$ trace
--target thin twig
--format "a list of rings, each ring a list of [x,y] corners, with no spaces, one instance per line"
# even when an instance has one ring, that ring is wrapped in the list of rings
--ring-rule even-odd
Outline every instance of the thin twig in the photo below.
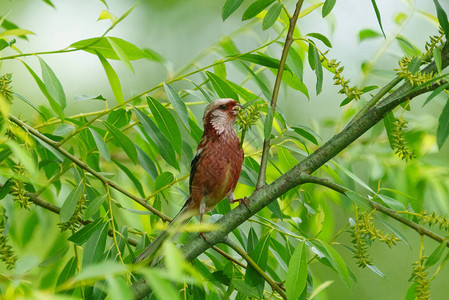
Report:
[[[296,7],[293,16],[290,18],[289,27],[283,49],[279,65],[278,72],[276,77],[271,100],[271,108],[273,115],[275,111],[281,83],[284,70],[287,58],[288,53],[291,45],[293,41],[293,35],[296,24],[301,7],[303,3],[303,0],[299,0],[296,5]],[[257,182],[256,189],[262,188],[265,184],[266,175],[266,171],[270,147],[270,139],[265,139],[263,144],[263,148],[259,174]]]

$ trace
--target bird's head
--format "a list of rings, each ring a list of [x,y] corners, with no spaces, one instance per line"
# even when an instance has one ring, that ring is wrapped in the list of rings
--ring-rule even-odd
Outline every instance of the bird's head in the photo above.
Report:
[[[238,102],[233,99],[226,98],[224,99],[219,99],[212,102],[205,108],[203,119],[204,127],[212,126],[216,131],[219,134],[226,132],[233,129],[233,125],[237,117],[239,109],[242,107]]]

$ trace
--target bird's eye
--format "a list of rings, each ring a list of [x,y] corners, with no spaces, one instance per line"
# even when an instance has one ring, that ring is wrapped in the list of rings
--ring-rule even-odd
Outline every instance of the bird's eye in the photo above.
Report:
[[[226,110],[227,106],[226,108],[226,105],[220,105],[220,109]]]

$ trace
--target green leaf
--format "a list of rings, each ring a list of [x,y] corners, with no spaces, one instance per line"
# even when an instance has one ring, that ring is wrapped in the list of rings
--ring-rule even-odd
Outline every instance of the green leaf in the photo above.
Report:
[[[272,127],[273,121],[273,111],[271,107],[272,106],[267,106],[267,113],[266,118],[264,124],[264,138],[265,140],[269,140],[271,136]]]
[[[323,18],[327,16],[332,10],[336,2],[336,0],[326,0],[324,3],[322,10],[322,16]]]
[[[343,281],[348,287],[350,286],[350,282],[349,271],[345,262],[338,252],[330,245],[327,243],[321,240],[317,240],[318,243],[314,243],[315,246],[317,246],[329,261],[335,270],[336,270],[340,277]]]
[[[156,296],[160,300],[175,300],[180,299],[178,295],[178,291],[177,291],[169,280],[163,278],[158,271],[158,269],[151,269],[147,268],[142,270],[142,272],[147,282]]]
[[[275,1],[276,0],[257,0],[254,2],[247,8],[242,17],[242,21],[251,19],[258,15],[261,12],[267,7]]]
[[[416,288],[418,284],[419,283],[413,283],[408,289],[407,291],[404,299],[407,300],[415,300],[417,299],[416,294]]]
[[[147,101],[148,105],[159,128],[165,136],[169,139],[179,156],[181,156],[182,150],[182,143],[181,134],[179,128],[175,119],[171,113],[158,101],[151,97],[147,97]]]
[[[281,2],[277,2],[269,9],[263,20],[263,22],[262,26],[263,30],[267,30],[269,28],[275,23],[281,12],[283,7],[283,5]]]
[[[394,136],[393,138],[392,133],[393,131],[395,118],[392,112],[389,112],[384,118],[383,120],[389,142],[391,149],[394,149]]]
[[[134,108],[135,113],[137,116],[143,128],[146,133],[156,144],[159,150],[160,154],[165,161],[177,169],[179,169],[179,164],[176,158],[175,150],[170,142],[163,134],[149,117],[144,113],[138,109]]]
[[[379,194],[376,195],[388,206],[388,207],[398,211],[402,211],[407,209],[406,208],[402,203],[395,199],[385,195]]]
[[[114,300],[130,300],[134,299],[133,295],[129,287],[123,278],[119,277],[109,277],[107,278],[108,284],[108,293],[109,299]]]
[[[439,120],[437,132],[437,143],[440,151],[442,147],[449,134],[449,101],[447,101],[439,118]]]
[[[271,100],[271,92],[267,86],[257,74],[249,67],[244,63],[242,61],[242,64],[247,70],[250,74],[255,80],[257,84],[267,100]]]
[[[133,68],[127,55],[123,49],[116,43],[114,41],[112,38],[107,37],[108,40],[115,53],[116,53],[122,63],[132,72],[134,72]]]
[[[348,191],[344,193],[351,201],[355,203],[358,207],[363,208],[368,211],[372,208],[366,198],[357,193],[353,191]]]
[[[0,163],[2,162],[12,154],[12,153],[11,149],[4,149],[6,150],[2,150],[0,153]]]
[[[105,121],[103,121],[104,126],[105,126],[109,133],[113,136],[114,140],[125,152],[131,160],[135,163],[137,162],[137,153],[136,148],[133,142],[120,130],[111,124]]]
[[[28,30],[22,29],[16,28],[18,29],[5,30],[7,31],[0,32],[0,37],[3,36],[24,36],[30,34],[34,34],[33,32]]]
[[[436,48],[433,51],[433,56],[435,63],[436,66],[438,71],[438,74],[441,75],[442,67],[442,62],[441,53],[440,49]]]
[[[124,273],[126,271],[126,267],[122,264],[111,261],[105,261],[95,265],[91,265],[84,267],[78,275],[73,279],[75,282],[82,281],[106,278],[107,276]]]
[[[302,81],[303,81],[303,71],[304,67],[303,66],[303,62],[301,57],[293,47],[290,47],[287,57],[287,63],[290,67],[292,72]]]
[[[313,51],[315,66],[315,71],[317,79],[316,88],[316,94],[318,95],[320,94],[322,90],[323,78],[323,71],[320,56],[317,49],[314,47],[313,46]]]
[[[447,15],[443,8],[441,6],[438,0],[434,0],[435,8],[436,6],[438,20],[445,33],[446,39],[447,40],[449,40],[449,24]]]
[[[174,177],[172,173],[168,172],[163,172],[156,178],[155,183],[155,190],[158,190],[166,186],[171,183],[174,179]]]
[[[96,144],[97,148],[104,159],[109,163],[111,162],[111,159],[109,151],[107,145],[104,140],[102,136],[95,130],[91,128],[89,128],[90,131],[93,137]]]
[[[95,232],[89,238],[84,247],[83,256],[83,264],[82,262],[83,267],[93,264],[98,263],[103,256],[105,249],[107,239],[108,227],[109,222],[105,222],[107,223],[103,223],[103,226],[97,228]]]
[[[69,221],[71,217],[72,217],[74,213],[79,200],[83,195],[84,183],[82,179],[75,188],[76,189],[73,189],[64,202],[61,208],[60,215],[60,221],[63,223]]]
[[[449,83],[445,83],[434,90],[428,97],[424,103],[422,107],[423,107],[435,97],[443,91],[449,87]]]
[[[77,261],[75,257],[72,257],[66,264],[60,274],[57,280],[56,286],[58,286],[62,284],[75,275],[77,268]]]
[[[430,255],[426,260],[425,265],[426,268],[430,267],[436,264],[440,259],[444,253],[447,247],[447,242],[445,239]]]
[[[210,72],[206,71],[206,74],[210,80],[215,90],[220,98],[231,98],[235,100],[238,100],[238,96],[237,94],[228,83],[216,75]]]
[[[261,237],[254,250],[249,253],[254,262],[264,271],[266,270],[267,266],[268,256],[271,239],[271,230],[265,234],[265,235]],[[256,288],[258,292],[260,297],[262,298],[263,292],[264,280],[256,270],[250,265],[246,268],[245,278],[245,282],[249,283],[252,286]]]
[[[295,125],[297,126],[292,126],[293,130],[298,134],[302,136],[316,145],[318,145],[318,141],[315,136],[319,136],[309,128],[305,126]]]
[[[286,283],[285,283],[287,299],[297,300],[306,286],[307,278],[307,270],[306,249],[304,241],[301,241],[295,250],[289,262],[287,275],[286,278]]]
[[[3,185],[0,190],[0,200],[1,200],[7,196],[5,195],[8,195],[11,189],[14,184],[14,180],[11,178],[9,178]],[[4,151],[6,151],[5,149]]]
[[[189,130],[190,129],[188,119],[188,113],[187,108],[185,104],[181,98],[176,90],[170,85],[164,82],[164,88],[167,94],[169,100],[181,121],[187,130]]]
[[[42,268],[42,267],[46,267],[54,265],[62,260],[67,253],[70,248],[68,244],[61,249],[53,253],[39,264],[38,266]]]
[[[318,8],[324,4],[324,2],[320,2],[320,3],[315,4],[308,7],[300,12],[298,16],[298,19],[300,19],[311,13],[313,11]]]
[[[43,0],[43,2],[44,2],[48,5],[54,8],[55,8],[54,4],[49,0]]]
[[[101,207],[107,196],[107,195],[103,194],[105,195],[100,195],[96,197],[96,198],[89,202],[83,216],[85,220],[87,220],[91,218],[94,214],[96,214]]]
[[[64,124],[60,126],[53,131],[53,135],[58,136],[63,136],[70,133],[75,129],[73,125],[69,124]]]
[[[418,48],[412,44],[409,40],[402,36],[397,36],[396,38],[398,41],[399,45],[404,52],[406,54],[410,56],[420,56],[421,53],[420,52]]]
[[[145,194],[143,190],[143,188],[140,182],[130,170],[126,167],[115,160],[113,160],[116,165],[128,176],[135,186],[139,193],[141,197],[145,198]]]
[[[102,226],[104,222],[102,218],[99,218],[93,222],[86,225],[69,237],[68,240],[74,243],[79,246],[80,246],[86,242],[98,228]]]
[[[407,68],[407,70],[411,72],[412,74],[416,74],[418,72],[422,62],[421,58],[417,57],[414,57],[409,64]]]
[[[238,292],[247,297],[254,298],[256,299],[259,298],[259,294],[255,290],[253,286],[241,280],[237,279],[232,279],[231,284]]]
[[[104,69],[111,87],[115,98],[117,102],[117,104],[123,104],[124,100],[123,94],[121,86],[118,75],[106,59],[98,52],[96,52],[97,55]]]
[[[383,35],[373,30],[369,29],[363,29],[365,30],[361,30],[358,35],[360,43],[361,42],[365,40],[378,38],[382,36]]]
[[[127,58],[131,61],[143,58],[152,59],[152,56],[142,50],[136,46],[122,39],[115,37],[98,37],[79,41],[70,45],[69,47],[80,49],[93,54],[100,53],[105,59],[121,60],[109,41],[113,41],[126,54]]]
[[[60,82],[51,68],[46,64],[44,60],[38,57],[40,64],[42,72],[42,77],[47,90],[53,99],[58,102],[63,111],[66,106],[66,97],[62,86]]]
[[[240,7],[244,0],[226,0],[222,10],[222,18],[224,22],[233,12],[234,12]]]
[[[383,34],[384,38],[386,38],[385,32],[384,31],[381,20],[381,16],[375,0],[371,0],[371,2],[375,11],[375,12],[377,19],[379,25]]]
[[[154,163],[142,149],[138,146],[136,146],[137,150],[138,158],[139,162],[142,167],[150,176],[153,180],[153,181],[156,180],[157,176],[158,176],[158,172]]]
[[[105,10],[102,10],[98,19],[97,20],[97,21],[102,20],[107,20],[107,19],[111,20],[111,25],[115,25],[117,23],[118,19],[119,18],[110,12]]]
[[[63,110],[59,103],[51,96],[44,83],[30,67],[23,61],[22,62],[30,73],[36,82],[38,86],[42,92],[49,102],[50,105],[52,109],[55,113],[61,117],[63,117]]]
[[[327,47],[332,48],[332,44],[331,43],[326,36],[323,35],[319,33],[309,33],[305,36],[309,36],[317,39],[324,43]]]
[[[278,59],[272,58],[266,55],[258,54],[244,54],[237,57],[241,60],[242,60],[250,62],[270,68],[278,69],[280,64],[280,62]],[[290,70],[288,66],[286,64],[283,69]]]

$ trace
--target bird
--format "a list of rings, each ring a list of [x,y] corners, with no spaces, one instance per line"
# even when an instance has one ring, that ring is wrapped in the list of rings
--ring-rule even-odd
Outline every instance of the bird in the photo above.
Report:
[[[189,180],[189,189],[190,195],[179,212],[167,226],[135,260],[134,263],[149,262],[153,259],[163,243],[169,237],[168,233],[172,228],[188,223],[193,216],[200,216],[200,223],[204,214],[211,211],[220,201],[227,197],[231,204],[237,202],[247,204],[245,199],[235,199],[234,193],[241,171],[244,158],[244,153],[233,125],[242,106],[235,99],[225,98],[212,101],[206,106],[203,116],[204,131],[191,163],[191,170]]]

